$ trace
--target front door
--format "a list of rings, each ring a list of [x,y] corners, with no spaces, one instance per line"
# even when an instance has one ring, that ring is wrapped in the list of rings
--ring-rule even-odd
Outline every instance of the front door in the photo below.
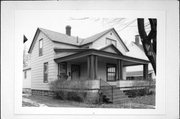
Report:
[[[71,65],[71,79],[73,80],[75,80],[78,79],[76,80],[80,79],[80,65],[76,65],[75,64]]]

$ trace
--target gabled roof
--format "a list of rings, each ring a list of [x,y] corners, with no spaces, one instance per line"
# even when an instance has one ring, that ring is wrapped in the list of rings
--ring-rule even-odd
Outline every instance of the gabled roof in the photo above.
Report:
[[[53,31],[41,28],[37,28],[37,29],[32,42],[30,47],[28,53],[30,53],[34,44],[36,37],[39,33],[41,31],[45,35],[52,41],[57,42],[64,43],[72,45],[79,46],[79,45],[82,40],[83,39],[72,36],[69,36],[65,34],[60,33]]]
[[[67,36],[69,35],[64,34],[49,30],[41,28],[39,28],[46,36],[47,34],[47,37],[51,40],[56,42],[60,42],[69,44],[76,45],[78,46],[82,40],[81,38],[72,36]]]
[[[40,31],[45,35],[52,41],[54,42],[65,43],[70,45],[81,46],[91,43],[95,42],[97,40],[106,34],[111,31],[114,31],[116,33],[123,45],[126,50],[129,51],[125,44],[124,43],[121,39],[119,35],[117,33],[114,28],[109,29],[94,35],[90,37],[84,39],[77,37],[71,36],[67,36],[69,35],[64,34],[49,30],[42,28],[37,28],[37,29],[32,42],[30,47],[28,53],[30,53],[34,45],[34,40],[35,42],[36,37],[40,32]]]
[[[123,45],[126,50],[129,51],[129,50],[120,37],[114,28],[109,28],[111,29],[108,29],[99,33],[96,34],[90,37],[86,38],[83,40],[82,41],[80,44],[83,45],[94,42],[106,34],[111,31],[114,31],[116,35],[117,35],[120,40],[120,43],[121,41]]]
[[[91,49],[87,49],[87,50],[76,53],[62,57],[63,56],[55,56],[54,60],[57,62],[62,62],[71,60],[84,57],[91,55],[94,55],[102,57],[110,58],[115,59],[119,59],[123,60],[127,62],[135,63],[136,65],[139,64],[148,64],[149,62],[149,61],[141,59],[136,58],[123,55],[116,54],[108,52],[102,51],[103,50]]]
[[[109,45],[104,47],[99,50],[105,51],[109,49],[110,49],[114,50],[117,54],[122,55],[122,53],[112,44]]]
[[[106,30],[101,32],[89,37],[84,39],[80,44],[82,45],[86,44],[91,43],[102,37],[104,35],[112,30],[113,28]]]
[[[89,48],[54,48],[54,50],[56,53],[61,52],[82,52],[90,50]],[[124,55],[112,44],[109,45],[104,47],[98,50],[102,51],[107,52],[108,52],[120,55]]]
[[[125,54],[127,56],[135,57],[138,58],[146,60],[149,60],[145,54],[144,50],[141,44],[137,45],[135,42],[131,42],[129,46],[128,47],[130,51]]]

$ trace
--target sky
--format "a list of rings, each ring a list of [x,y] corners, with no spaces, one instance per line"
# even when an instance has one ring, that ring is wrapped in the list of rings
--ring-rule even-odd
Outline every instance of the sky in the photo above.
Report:
[[[54,11],[43,11],[41,10],[37,11],[33,10],[29,10],[27,11],[17,11],[15,14],[15,32],[17,37],[15,38],[22,39],[23,42],[23,35],[25,35],[26,36],[28,40],[25,45],[26,45],[27,50],[28,49],[32,41],[36,31],[38,27],[43,28],[62,33],[65,33],[65,27],[68,25],[72,26],[71,27],[71,32],[72,36],[77,36],[81,38],[85,38],[110,28],[114,28],[125,43],[127,46],[131,43],[130,42],[135,40],[135,35],[139,34],[138,33],[137,22],[137,18],[125,18],[117,16],[110,16],[106,15],[100,16],[102,15],[83,14],[78,13],[80,12]],[[145,20],[145,26],[147,27],[146,30],[149,30],[149,24],[148,20]]]

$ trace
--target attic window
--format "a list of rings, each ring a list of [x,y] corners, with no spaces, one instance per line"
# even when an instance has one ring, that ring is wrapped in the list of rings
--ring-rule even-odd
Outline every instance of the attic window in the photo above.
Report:
[[[107,45],[114,44],[112,45],[117,46],[117,41],[109,38],[106,39],[106,43]]]
[[[112,33],[109,34],[112,35]]]
[[[39,42],[39,56],[42,56],[43,54],[43,39],[40,39]]]

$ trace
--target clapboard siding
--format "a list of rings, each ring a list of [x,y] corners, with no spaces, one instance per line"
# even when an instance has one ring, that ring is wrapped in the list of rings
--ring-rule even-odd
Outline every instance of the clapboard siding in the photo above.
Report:
[[[23,72],[23,88],[31,88],[31,69],[27,69],[29,70],[25,70]],[[24,75],[25,72],[26,71],[26,79],[25,76],[24,77],[25,73]]]
[[[59,48],[64,49],[62,48],[66,49],[67,47],[67,49],[76,48],[74,49],[78,48],[79,48],[79,47],[71,45],[69,45],[61,43],[53,42],[54,44],[54,48]],[[73,54],[77,52],[57,52],[59,53],[54,52],[54,58],[67,56]],[[58,70],[58,65],[57,62],[54,66],[54,70],[53,68],[54,72],[54,76],[57,76],[55,77],[57,80]],[[68,63],[67,71],[70,72],[71,69],[69,65],[71,64]]]
[[[80,48],[78,46],[70,45],[61,43],[53,42],[55,43],[54,46],[56,48]]]
[[[52,81],[53,80],[57,77],[55,70],[56,66],[56,63],[54,61],[54,52],[53,48],[54,46],[53,42],[48,39],[41,31],[38,36],[36,38],[34,46],[32,50],[31,57],[31,65],[32,81],[31,83],[32,89],[44,90],[48,90],[49,88],[49,87],[48,83],[44,83],[43,80],[43,71],[44,63],[47,62],[48,62],[48,82]],[[43,39],[43,55],[41,56],[39,56],[39,41],[42,37]]]
[[[98,41],[93,42],[93,44],[89,47],[96,49],[100,49],[108,45],[106,43],[106,38],[109,38],[114,40],[117,41],[117,49],[119,49],[119,50],[122,54],[126,54],[127,51],[125,50],[125,46],[124,48],[122,41],[121,43],[118,37],[115,33],[116,32],[112,31],[108,33],[102,37],[97,40]]]
[[[62,57],[74,54],[74,53],[78,53],[76,52],[59,52],[61,53],[57,53],[55,57]]]

